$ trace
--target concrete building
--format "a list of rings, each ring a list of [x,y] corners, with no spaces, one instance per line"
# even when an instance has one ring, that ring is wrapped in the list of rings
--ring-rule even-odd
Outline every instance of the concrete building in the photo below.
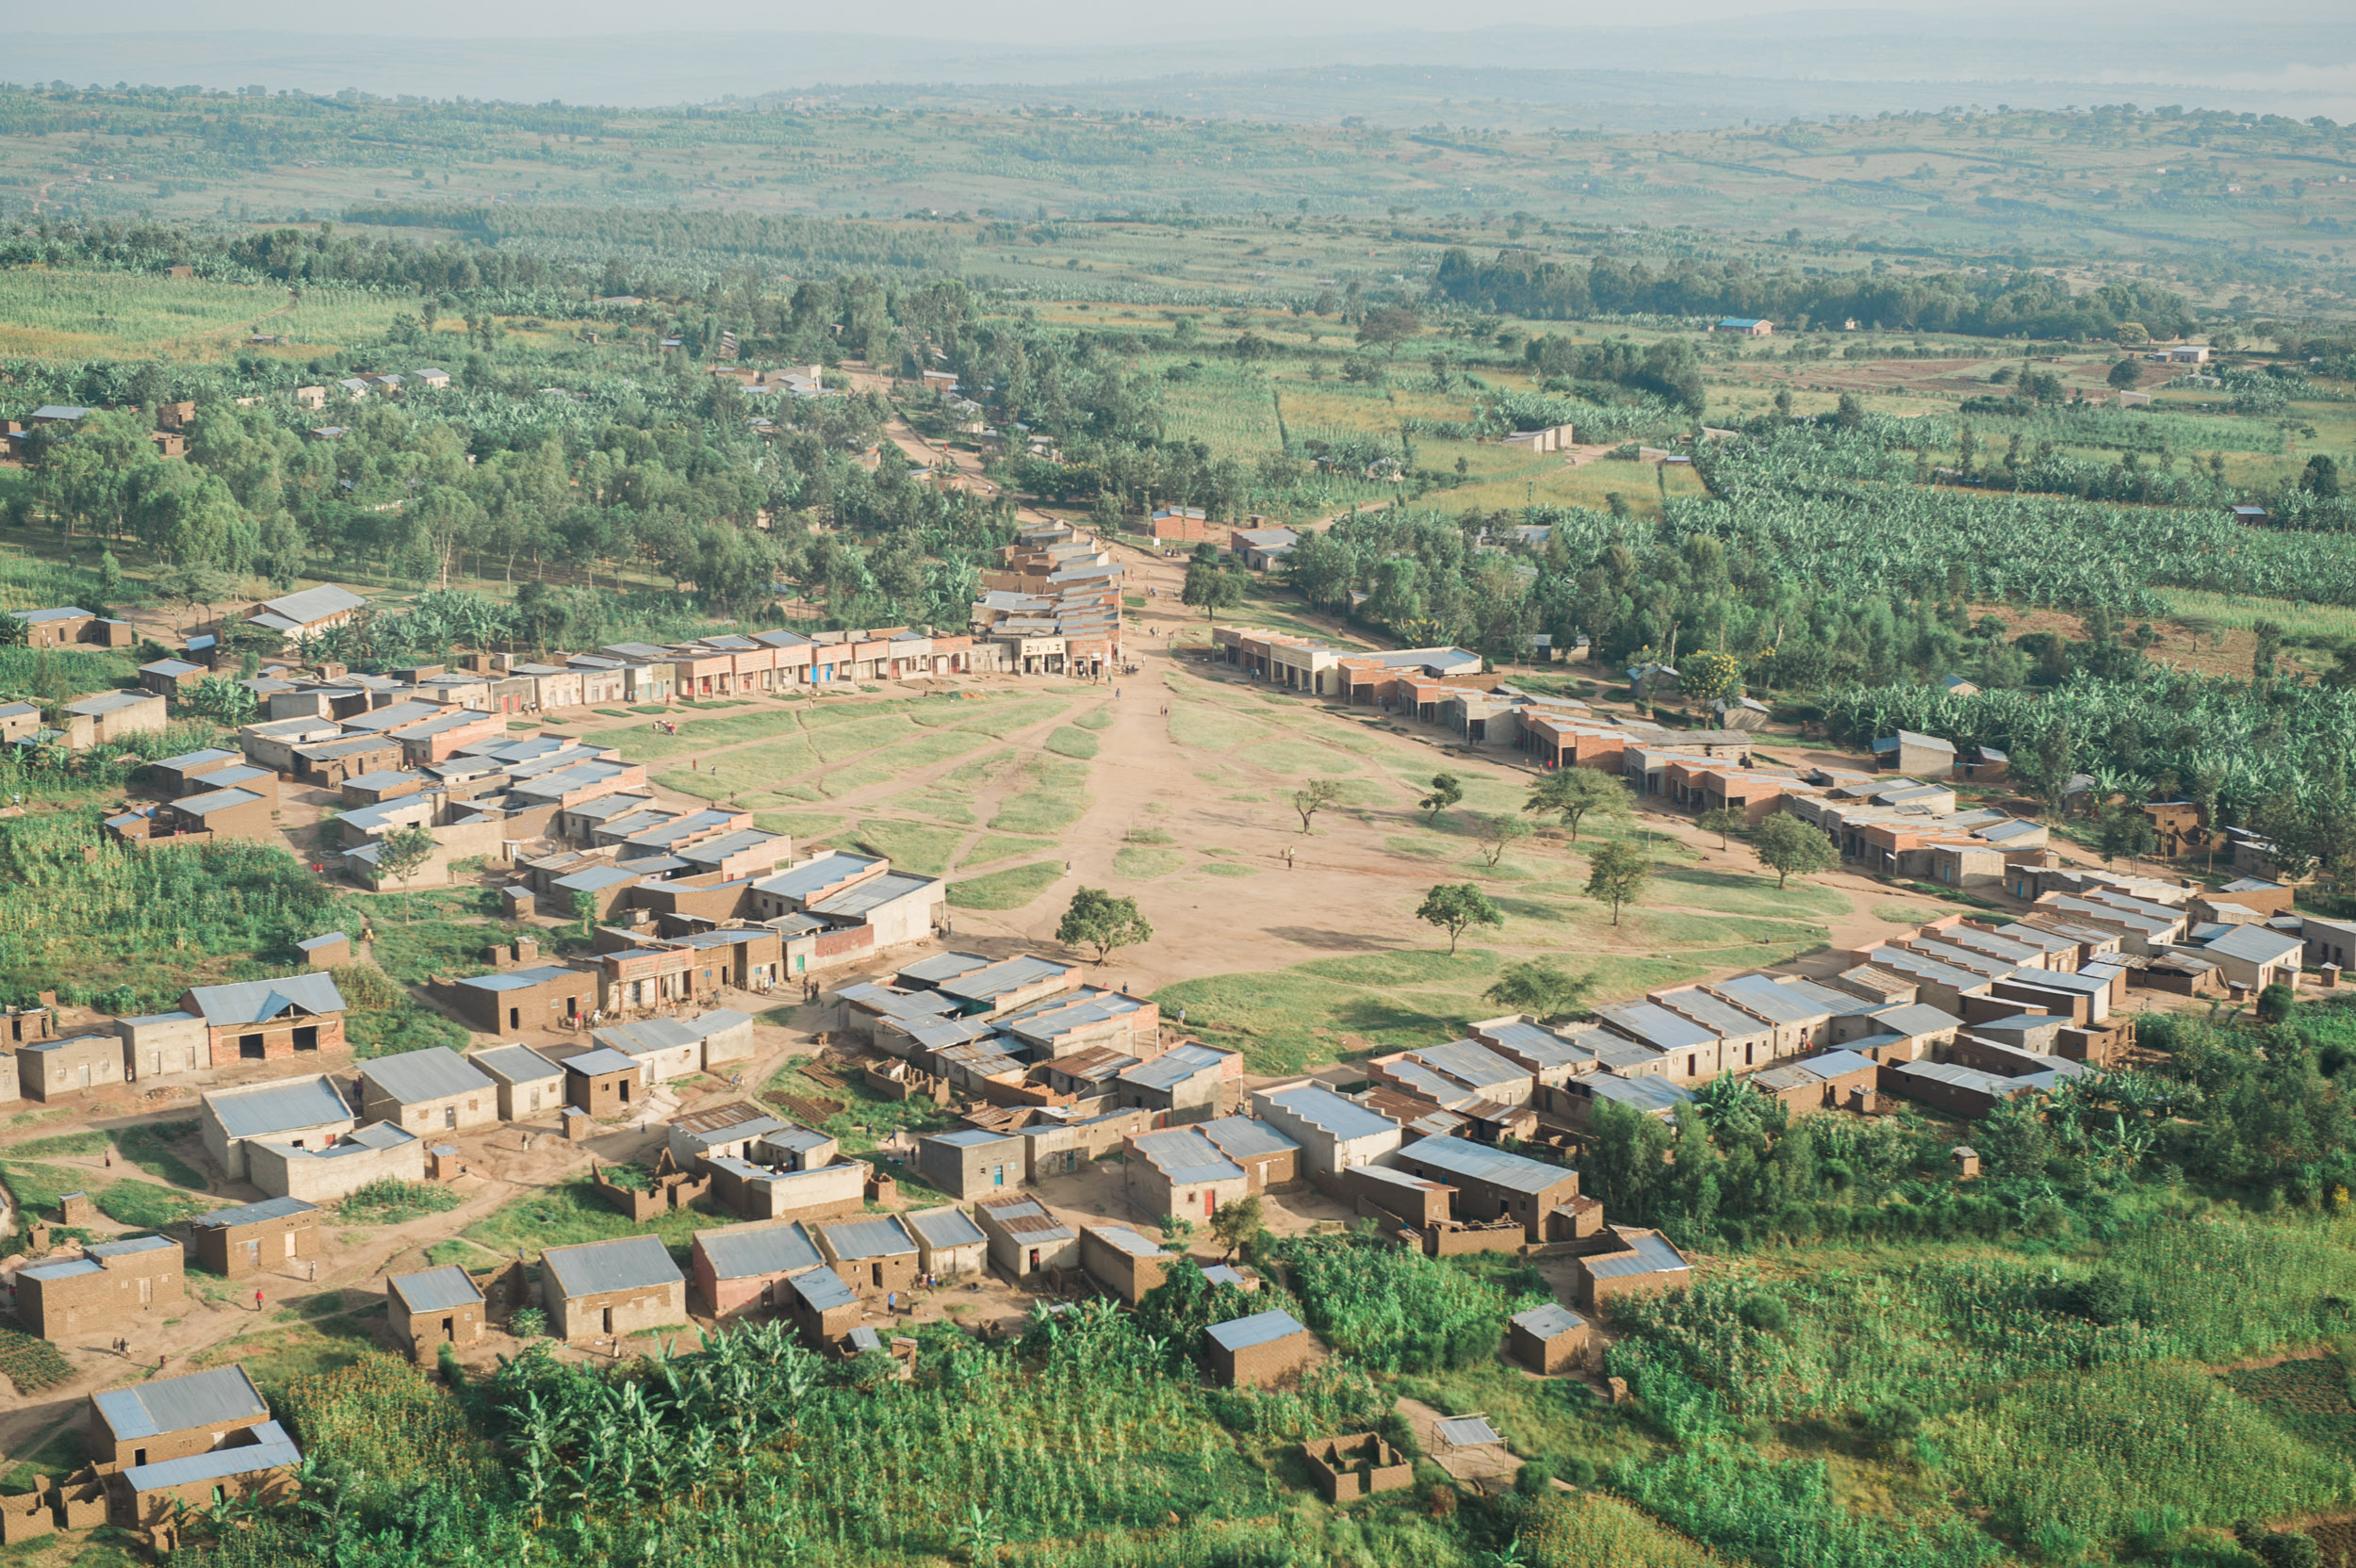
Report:
[[[541,1257],[544,1303],[552,1335],[567,1341],[632,1334],[667,1327],[685,1327],[687,1320],[685,1278],[658,1236],[640,1234],[601,1242],[549,1249]]]
[[[915,1169],[924,1181],[954,1199],[968,1200],[1020,1184],[1026,1175],[1025,1152],[1021,1139],[972,1128],[920,1136],[917,1144]]]
[[[1286,1311],[1273,1310],[1214,1325],[1205,1332],[1211,1374],[1222,1387],[1270,1387],[1305,1368],[1319,1351],[1316,1337]]]
[[[295,1146],[264,1139],[250,1140],[244,1148],[250,1181],[266,1193],[275,1197],[294,1197],[316,1202],[333,1201],[382,1179],[421,1184],[425,1178],[426,1141],[387,1123],[368,1123],[321,1147]]]
[[[1120,1107],[1144,1110],[1152,1115],[1157,1127],[1209,1120],[1222,1113],[1227,1083],[1240,1077],[1241,1060],[1236,1054],[1190,1041],[1121,1072],[1117,1077],[1116,1102]]]
[[[185,1298],[182,1249],[178,1243],[163,1237],[150,1236],[88,1245],[81,1257],[22,1267],[16,1275],[16,1314],[29,1333],[55,1341],[77,1335],[123,1332],[150,1319],[168,1315]]]
[[[1249,1194],[1294,1185],[1301,1180],[1301,1146],[1270,1124],[1236,1115],[1197,1124],[1196,1128],[1220,1153],[1245,1170]]]
[[[267,1270],[274,1271],[319,1256],[319,1210],[313,1204],[298,1198],[273,1198],[255,1203],[215,1211],[188,1222],[198,1266],[224,1278],[234,1279]]]
[[[752,1021],[748,1015],[729,1009],[716,1009],[693,1020],[652,1018],[593,1030],[592,1037],[601,1045],[638,1058],[646,1067],[646,1082],[658,1083],[699,1071],[713,1070],[717,1064],[748,1056],[752,1048]]]
[[[499,1120],[499,1083],[462,1055],[443,1046],[376,1058],[362,1065],[358,1077],[364,1119],[390,1123],[419,1135],[493,1124]]]
[[[102,1086],[124,1082],[128,1075],[124,1063],[123,1042],[114,1035],[86,1035],[21,1046],[14,1052],[21,1096],[44,1102]]]
[[[853,1292],[861,1298],[906,1292],[913,1288],[919,1269],[919,1250],[916,1241],[894,1215],[843,1219],[816,1226],[814,1234],[828,1265]]]
[[[1685,1286],[1692,1279],[1691,1266],[1672,1244],[1657,1231],[1613,1226],[1609,1229],[1621,1245],[1612,1250],[1582,1255],[1574,1259],[1579,1305],[1590,1313],[1603,1311],[1613,1297],[1636,1293],[1653,1293]]]
[[[906,1213],[900,1217],[919,1248],[919,1268],[924,1275],[941,1282],[983,1274],[988,1266],[989,1238],[968,1215],[952,1205]]]
[[[1306,1083],[1254,1090],[1251,1097],[1253,1118],[1270,1125],[1301,1147],[1301,1162],[1307,1173],[1334,1175],[1350,1167],[1372,1163],[1399,1149],[1404,1135],[1401,1125],[1319,1085]]]
[[[462,1345],[479,1339],[485,1330],[486,1300],[482,1291],[463,1268],[453,1266],[394,1276],[387,1281],[388,1324],[396,1339],[408,1348],[412,1359],[423,1363],[439,1353],[432,1348],[442,1344]]]
[[[201,1133],[205,1146],[231,1181],[246,1180],[249,1174],[246,1149],[251,1142],[264,1139],[299,1148],[322,1146],[358,1127],[357,1116],[327,1075],[319,1075],[208,1093],[202,1097]]]
[[[1196,1127],[1178,1127],[1138,1134],[1126,1139],[1127,1158],[1123,1168],[1124,1189],[1133,1207],[1150,1216],[1182,1217],[1196,1223],[1206,1223],[1220,1206],[1239,1200],[1251,1193],[1250,1174]]]
[[[243,1367],[235,1364],[101,1391],[90,1396],[83,1454],[93,1465],[111,1470],[155,1464],[248,1441],[253,1430],[270,1422],[270,1410]]]
[[[599,1048],[565,1059],[563,1064],[565,1076],[565,1102],[597,1118],[626,1114],[642,1097],[644,1066],[636,1059],[607,1048]]]
[[[1457,1190],[1451,1219],[1487,1221],[1511,1218],[1520,1223],[1530,1243],[1570,1238],[1552,1234],[1556,1211],[1572,1209],[1579,1195],[1578,1171],[1447,1135],[1422,1138],[1401,1149],[1388,1163],[1419,1178],[1444,1183]]]

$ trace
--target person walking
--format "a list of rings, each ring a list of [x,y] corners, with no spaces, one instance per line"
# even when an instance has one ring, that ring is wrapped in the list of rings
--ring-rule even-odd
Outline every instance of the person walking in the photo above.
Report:
[[[254,1293],[254,1309],[257,1314],[263,1310],[264,1302],[264,1293],[261,1288],[257,1288]]]

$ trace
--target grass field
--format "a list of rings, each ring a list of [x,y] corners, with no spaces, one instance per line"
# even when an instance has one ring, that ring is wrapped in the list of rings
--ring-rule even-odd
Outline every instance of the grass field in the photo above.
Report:
[[[197,358],[221,355],[255,331],[287,335],[291,343],[268,352],[294,358],[323,348],[381,337],[404,303],[393,296],[357,291],[308,289],[297,307],[283,287],[69,269],[29,268],[0,270],[0,355],[72,357],[111,355],[137,357],[163,354]]]

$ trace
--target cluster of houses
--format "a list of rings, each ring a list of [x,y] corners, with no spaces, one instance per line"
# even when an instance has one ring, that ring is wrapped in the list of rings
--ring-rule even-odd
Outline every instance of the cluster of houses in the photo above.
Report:
[[[980,573],[981,593],[973,604],[971,628],[980,667],[1006,673],[1101,678],[1117,669],[1122,658],[1121,567],[1095,536],[1062,523],[1040,523],[1023,527],[1013,543],[1000,548],[997,566]]]

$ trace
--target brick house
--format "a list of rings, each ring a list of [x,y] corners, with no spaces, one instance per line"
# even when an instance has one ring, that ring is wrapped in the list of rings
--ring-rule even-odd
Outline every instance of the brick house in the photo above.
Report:
[[[804,1226],[797,1221],[750,1223],[700,1230],[695,1233],[689,1271],[695,1298],[719,1321],[790,1309],[790,1292],[784,1283],[788,1276],[825,1266],[825,1258]]]
[[[224,1278],[237,1279],[287,1263],[319,1256],[319,1209],[305,1200],[276,1198],[203,1215],[188,1223],[198,1266]]]
[[[322,1146],[357,1127],[359,1119],[326,1074],[208,1092],[202,1097],[200,1121],[204,1144],[230,1180],[247,1179],[247,1145],[264,1139],[299,1148]]]
[[[88,1461],[104,1471],[147,1465],[203,1453],[250,1437],[254,1429],[270,1422],[270,1409],[243,1367],[235,1364],[96,1393],[90,1396],[84,1448]]]
[[[321,1147],[293,1146],[268,1140],[252,1140],[245,1146],[246,1160],[251,1181],[267,1194],[325,1203],[384,1179],[420,1184],[425,1178],[426,1142],[395,1126],[382,1122],[367,1124]]]
[[[1577,1367],[1589,1353],[1593,1331],[1585,1318],[1559,1303],[1549,1302],[1513,1315],[1509,1321],[1507,1353],[1511,1358],[1543,1376],[1555,1376]]]
[[[862,1297],[907,1291],[913,1286],[918,1271],[918,1246],[895,1216],[846,1219],[815,1227],[818,1243],[828,1265],[855,1293]]]
[[[1127,1140],[1122,1184],[1131,1202],[1147,1214],[1207,1221],[1219,1207],[1250,1195],[1250,1175],[1195,1127],[1178,1127],[1131,1135]]]
[[[1195,1129],[1246,1173],[1248,1193],[1255,1193],[1297,1185],[1301,1179],[1300,1145],[1273,1126],[1250,1118],[1238,1116],[1222,1118],[1198,1124]]]
[[[1677,1250],[1657,1231],[1612,1225],[1611,1232],[1620,1245],[1612,1250],[1580,1256],[1574,1259],[1579,1306],[1591,1313],[1607,1310],[1609,1301],[1616,1296],[1640,1293],[1646,1294],[1684,1287],[1692,1281],[1691,1266]]]
[[[1273,1310],[1211,1326],[1206,1331],[1208,1360],[1213,1376],[1222,1387],[1269,1387],[1299,1372],[1317,1355],[1319,1347],[1314,1335],[1286,1311]]]
[[[124,1082],[127,1077],[123,1042],[113,1035],[87,1035],[21,1046],[15,1052],[20,1091],[24,1097],[44,1102],[95,1087]]]
[[[557,964],[543,964],[464,979],[436,988],[471,1027],[489,1035],[547,1028],[582,1017],[597,1004],[598,981],[596,972]]]
[[[1091,1225],[1080,1230],[1080,1266],[1087,1275],[1126,1305],[1134,1308],[1142,1296],[1162,1284],[1169,1265],[1175,1259],[1153,1240],[1124,1225]]]
[[[814,1266],[788,1276],[781,1282],[779,1298],[810,1349],[824,1354],[859,1325],[865,1313],[857,1296],[831,1268]]]
[[[183,1256],[180,1244],[164,1237],[149,1236],[88,1245],[81,1258],[24,1267],[17,1274],[17,1315],[29,1333],[51,1340],[80,1334],[115,1333],[136,1327],[142,1318],[185,1300]]]
[[[1451,1219],[1485,1221],[1509,1218],[1520,1221],[1530,1243],[1550,1240],[1551,1217],[1559,1210],[1571,1209],[1579,1195],[1578,1171],[1446,1135],[1423,1138],[1402,1149],[1391,1163],[1423,1179],[1443,1182],[1458,1189]]]
[[[624,1114],[640,1097],[644,1069],[637,1059],[606,1048],[599,1048],[565,1059],[563,1064],[565,1080],[565,1103],[596,1117]]]
[[[347,1005],[330,973],[309,972],[268,980],[192,988],[178,1002],[179,1010],[202,1019],[206,1029],[212,1066],[223,1066],[238,1061],[287,1059],[301,1053],[340,1049],[346,1044],[343,1015]]]
[[[102,694],[63,705],[59,718],[68,750],[80,750],[93,745],[116,743],[136,735],[163,733],[167,723],[166,698],[148,691],[119,691]]]
[[[602,1242],[550,1249],[542,1254],[543,1296],[552,1335],[569,1342],[687,1325],[685,1276],[677,1267],[661,1239],[648,1233]]]
[[[1025,1152],[1021,1139],[976,1129],[961,1129],[947,1133],[923,1135],[918,1140],[915,1164],[917,1173],[930,1184],[953,1198],[962,1200],[1021,1184],[1025,1174]]]
[[[371,1121],[388,1122],[419,1135],[497,1123],[499,1119],[498,1084],[493,1078],[446,1046],[383,1056],[363,1064],[359,1075],[363,1117]]]
[[[396,1339],[407,1346],[414,1361],[427,1360],[429,1346],[466,1344],[483,1336],[485,1326],[486,1298],[464,1269],[454,1265],[391,1277],[387,1283],[388,1323]]]
[[[1208,1120],[1221,1114],[1227,1083],[1240,1076],[1240,1056],[1190,1041],[1118,1074],[1115,1102],[1122,1108],[1143,1109],[1153,1115],[1156,1127]]]

